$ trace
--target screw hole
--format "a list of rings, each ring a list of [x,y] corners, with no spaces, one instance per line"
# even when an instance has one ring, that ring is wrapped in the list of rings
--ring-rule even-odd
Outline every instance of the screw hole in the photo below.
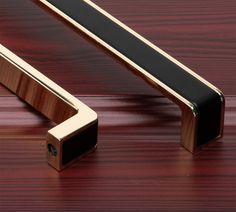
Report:
[[[57,151],[55,147],[51,144],[48,144],[48,153],[49,151],[50,155],[55,156],[57,155]]]

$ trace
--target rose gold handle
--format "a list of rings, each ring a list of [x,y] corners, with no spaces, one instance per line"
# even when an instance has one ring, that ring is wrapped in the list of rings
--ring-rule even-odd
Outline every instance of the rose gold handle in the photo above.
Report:
[[[48,131],[46,138],[47,142],[47,159],[49,164],[60,171],[76,159],[91,151],[96,147],[97,139],[97,114],[91,109],[45,76],[0,44],[0,82],[19,97],[58,125]]]
[[[181,143],[188,151],[193,152],[197,150],[207,143],[220,137],[223,135],[224,118],[225,102],[223,93],[217,88],[152,43],[104,10],[96,4],[89,0],[71,1],[45,0],[39,0],[45,5],[82,32],[112,53],[135,70],[137,74],[150,83],[154,87],[179,106],[182,112],[181,139]]]

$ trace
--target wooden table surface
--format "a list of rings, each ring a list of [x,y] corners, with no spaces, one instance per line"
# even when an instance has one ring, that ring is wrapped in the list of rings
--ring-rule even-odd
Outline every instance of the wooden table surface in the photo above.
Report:
[[[236,0],[202,0],[196,1],[176,0],[95,0],[96,3],[179,60],[222,90],[226,97],[225,132],[224,137],[217,142],[211,144],[194,156],[180,146],[180,111],[176,106],[134,74],[130,69],[106,51],[34,0],[0,0],[0,42],[40,71],[93,108],[99,114],[99,129],[98,150],[59,173],[46,163],[45,150],[45,134],[52,124],[4,88],[0,86],[0,211],[157,211],[236,211],[236,76],[235,72],[236,62]]]

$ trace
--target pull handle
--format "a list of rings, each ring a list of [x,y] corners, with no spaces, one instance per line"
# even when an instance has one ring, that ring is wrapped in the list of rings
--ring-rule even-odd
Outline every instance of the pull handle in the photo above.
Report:
[[[11,91],[44,115],[58,125],[48,131],[46,138],[47,144],[47,159],[49,164],[59,171],[66,167],[76,159],[81,157],[95,148],[97,141],[97,114],[91,109],[52,81],[0,44],[0,82]]]
[[[68,1],[48,0],[39,0],[44,4],[84,33],[110,51],[126,63],[133,67],[142,78],[149,82],[166,96],[179,106],[182,112],[181,142],[184,147],[191,152],[195,151],[201,146],[217,138],[221,137],[223,133],[224,113],[224,97],[221,91],[195,73],[159,48],[125,25],[98,6],[89,0],[72,0]]]

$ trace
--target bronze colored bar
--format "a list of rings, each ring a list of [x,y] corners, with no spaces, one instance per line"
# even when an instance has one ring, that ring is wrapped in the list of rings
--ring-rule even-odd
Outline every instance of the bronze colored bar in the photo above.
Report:
[[[188,68],[159,48],[108,13],[90,0],[71,0],[67,1],[49,0],[39,0],[44,4],[74,26],[121,59],[126,63],[135,69],[140,76],[149,82],[166,96],[179,106],[182,112],[181,143],[188,151],[193,152],[203,145],[207,144],[209,141],[217,139],[223,135],[224,115],[224,110],[225,106],[224,97],[221,91]]]
[[[47,149],[46,151],[48,163],[56,169],[60,171],[71,163],[96,148],[97,140],[97,114],[91,109],[83,103],[62,88],[42,74],[6,48],[0,44],[0,81],[3,85],[52,121],[58,125],[48,131],[46,138],[47,144]]]

